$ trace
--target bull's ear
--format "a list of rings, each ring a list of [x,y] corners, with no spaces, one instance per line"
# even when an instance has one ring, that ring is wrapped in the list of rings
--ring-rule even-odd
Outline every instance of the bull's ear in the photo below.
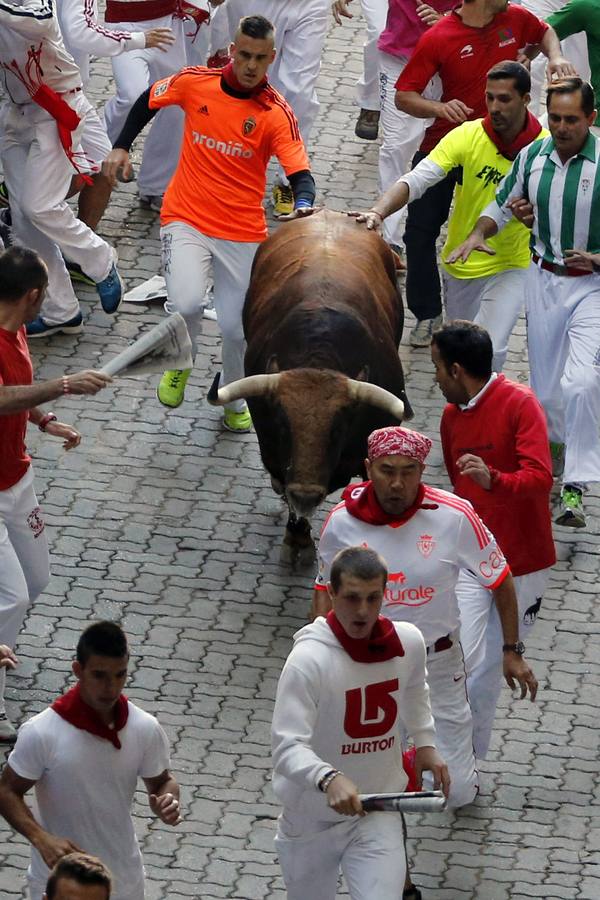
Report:
[[[275,374],[280,372],[280,369],[276,355],[272,355],[269,359],[266,368],[266,374]]]
[[[369,380],[369,369],[368,365],[364,365],[361,369],[357,375],[355,380],[359,381],[368,382]]]

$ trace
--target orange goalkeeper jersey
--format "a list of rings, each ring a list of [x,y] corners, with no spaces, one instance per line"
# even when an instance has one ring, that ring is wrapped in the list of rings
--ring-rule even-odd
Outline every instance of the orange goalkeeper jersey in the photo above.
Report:
[[[208,236],[240,242],[259,242],[267,236],[266,218],[262,204],[265,190],[267,165],[272,155],[277,157],[287,175],[310,168],[308,159],[295,116],[282,95],[268,85],[255,97],[238,98],[225,92],[221,86],[221,71],[202,67],[191,67],[153,84],[149,103],[150,109],[179,104],[185,112],[184,136],[178,165],[165,194],[161,214],[161,225],[176,221],[185,222]]]

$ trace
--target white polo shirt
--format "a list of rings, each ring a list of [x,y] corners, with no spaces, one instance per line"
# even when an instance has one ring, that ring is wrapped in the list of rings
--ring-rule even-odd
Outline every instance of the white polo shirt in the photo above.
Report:
[[[460,620],[455,588],[460,569],[467,569],[487,588],[492,589],[499,585],[510,571],[507,563],[494,538],[466,500],[448,492],[424,485],[423,508],[419,508],[407,521],[396,525],[371,525],[351,515],[344,500],[334,508],[324,526],[319,543],[319,569],[315,586],[317,590],[326,590],[332,560],[339,550],[352,546],[367,546],[378,552],[387,563],[389,574],[383,602],[382,614],[393,620],[410,622],[420,628],[427,646],[459,628]],[[351,492],[354,499],[366,488],[361,484]]]
[[[169,767],[168,740],[161,726],[154,717],[129,702],[128,722],[118,734],[122,747],[118,750],[108,741],[73,726],[49,708],[31,718],[19,730],[17,742],[8,759],[9,765],[18,776],[35,782],[36,818],[45,830],[54,835],[70,839],[83,850],[100,858],[111,870],[115,883],[111,897],[115,900],[137,900],[144,897],[144,876],[142,860],[131,815],[131,806],[138,779],[156,777]],[[38,852],[32,848],[29,876],[31,884],[45,886],[49,871]]]

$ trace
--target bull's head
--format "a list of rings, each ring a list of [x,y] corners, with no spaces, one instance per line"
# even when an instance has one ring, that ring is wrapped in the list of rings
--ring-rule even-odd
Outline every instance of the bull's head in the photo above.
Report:
[[[260,398],[273,404],[274,413],[269,427],[275,429],[279,427],[289,429],[287,459],[281,460],[284,482],[281,487],[290,506],[298,515],[309,518],[331,490],[330,485],[333,471],[338,464],[352,420],[352,412],[356,404],[367,404],[382,410],[401,421],[404,415],[404,403],[389,391],[368,382],[352,379],[334,371],[315,369],[294,369],[281,372],[249,376],[218,389],[218,375],[208,395],[208,401],[214,405],[225,405],[239,399]],[[256,423],[264,459],[265,437]]]

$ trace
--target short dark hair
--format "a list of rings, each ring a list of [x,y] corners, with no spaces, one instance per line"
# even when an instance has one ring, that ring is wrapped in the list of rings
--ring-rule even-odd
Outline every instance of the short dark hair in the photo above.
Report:
[[[381,556],[371,548],[360,546],[346,548],[338,552],[332,562],[330,573],[330,584],[335,594],[340,588],[343,575],[348,575],[366,582],[381,577],[384,588],[387,581],[388,575],[387,565]]]
[[[447,370],[454,363],[458,363],[468,374],[474,377],[490,379],[492,371],[493,349],[492,341],[487,331],[477,324],[464,320],[455,320],[446,323],[432,334],[432,344],[436,346]]]
[[[487,79],[493,81],[507,79],[514,81],[514,87],[522,97],[531,91],[531,79],[530,74],[526,67],[520,63],[515,61],[508,60],[496,64],[487,72]]]
[[[49,877],[46,887],[46,893],[48,900],[53,900],[57,892],[58,883],[61,878],[70,879],[81,885],[105,886],[106,890],[106,898],[109,900],[112,886],[111,873],[101,860],[85,853],[75,852],[64,856],[56,863]]]
[[[100,621],[89,626],[84,630],[79,639],[76,650],[76,659],[82,666],[86,664],[91,655],[96,655],[114,658],[121,658],[129,655],[127,638],[120,626],[110,621]]]
[[[48,273],[46,265],[38,254],[33,250],[19,246],[12,246],[0,252],[0,302],[16,302],[30,290],[46,288],[48,282]]]
[[[577,76],[568,76],[551,83],[547,89],[547,93],[546,106],[549,111],[551,97],[556,94],[571,94],[579,91],[581,95],[581,107],[586,116],[591,115],[595,108],[596,101],[594,91],[590,83]]]
[[[235,38],[240,34],[259,40],[275,39],[275,28],[271,22],[265,17],[261,15],[248,15],[241,19],[237,28]]]

